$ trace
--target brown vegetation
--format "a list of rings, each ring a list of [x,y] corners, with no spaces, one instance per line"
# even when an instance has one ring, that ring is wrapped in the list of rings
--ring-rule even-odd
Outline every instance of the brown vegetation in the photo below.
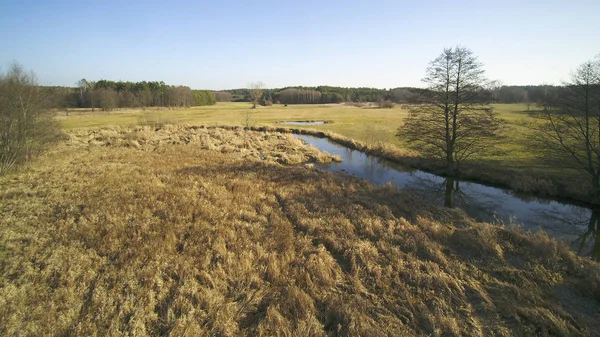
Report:
[[[222,153],[235,153],[242,158],[252,158],[259,159],[269,162],[277,162],[283,164],[297,164],[307,162],[323,163],[340,160],[339,156],[333,156],[319,151],[315,148],[303,146],[301,141],[289,134],[246,131],[238,127],[229,129],[166,125],[164,127],[155,129],[148,126],[143,126],[132,128],[123,127],[73,131],[69,135],[69,140],[67,144],[78,146],[84,145],[122,147],[131,147],[148,151],[155,151],[164,146],[187,144],[198,146],[202,149],[216,151]]]
[[[541,335],[580,336],[592,334],[599,329],[600,265],[575,255],[568,248],[542,234],[534,235],[511,229],[473,222],[458,211],[438,208],[389,186],[377,187],[363,181],[295,166],[289,167],[251,155],[259,146],[271,151],[286,147],[285,153],[303,153],[306,161],[313,151],[287,135],[249,133],[246,146],[242,130],[210,130],[199,128],[168,127],[157,131],[146,127],[135,129],[106,129],[74,134],[66,145],[30,171],[0,178],[0,335],[7,335],[217,335],[286,335],[291,336],[356,335]]]
[[[217,91],[218,92],[214,92],[215,97],[217,102],[229,102],[233,101],[233,95],[230,93],[229,92]]]
[[[512,170],[506,167],[493,167],[475,162],[468,162],[463,164],[460,173],[460,178],[510,189],[515,191],[529,193],[536,195],[555,197],[586,203],[591,203],[592,199],[588,192],[592,186],[587,180],[563,175],[557,176],[545,175],[538,173],[534,174],[523,170]],[[251,127],[252,130],[274,132],[302,134],[323,138],[327,138],[338,144],[372,155],[378,156],[398,163],[439,175],[445,175],[446,171],[445,163],[441,160],[421,157],[416,153],[409,150],[402,149],[389,143],[377,140],[371,140],[367,136],[367,142],[362,142],[331,132],[311,129],[264,126]],[[366,127],[365,131],[367,135],[374,133]],[[229,126],[219,126],[219,128],[233,128]]]
[[[0,73],[0,175],[5,173],[17,165],[31,160],[43,152],[53,143],[59,140],[61,136],[60,126],[48,108],[49,102],[48,96],[36,83],[34,74],[25,72],[20,65],[14,63],[6,73]]]
[[[390,109],[395,107],[395,103],[393,101],[389,100],[384,100],[382,99],[378,101],[378,107],[382,108],[386,108]]]

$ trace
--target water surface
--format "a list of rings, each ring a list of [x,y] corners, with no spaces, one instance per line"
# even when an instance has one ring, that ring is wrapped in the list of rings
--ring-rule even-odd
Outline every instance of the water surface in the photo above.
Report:
[[[282,121],[284,122],[279,122],[279,124],[292,125],[320,125],[325,124],[325,121]]]
[[[599,233],[596,229],[600,212],[594,211],[588,208],[561,202],[552,199],[518,194],[509,190],[461,180],[443,177],[422,171],[411,169],[381,158],[367,155],[334,143],[327,139],[304,135],[294,136],[319,149],[341,157],[343,161],[339,163],[331,163],[319,165],[320,169],[333,172],[343,172],[379,184],[391,183],[402,189],[413,191],[434,202],[450,207],[460,207],[470,216],[480,221],[507,224],[511,222],[521,225],[525,229],[534,231],[542,229],[550,235],[564,240],[578,250],[580,243],[584,241],[583,252],[600,249],[600,245],[594,246],[594,237]],[[591,230],[588,236],[583,238],[584,233]]]

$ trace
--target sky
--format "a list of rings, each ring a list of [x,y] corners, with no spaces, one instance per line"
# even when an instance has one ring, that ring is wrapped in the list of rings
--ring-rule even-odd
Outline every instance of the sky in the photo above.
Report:
[[[268,87],[332,85],[336,86],[390,88],[408,86],[421,86],[426,66],[446,48],[459,45],[471,49],[483,64],[488,78],[510,85],[560,84],[580,64],[600,54],[600,1],[509,0],[451,1],[356,1],[350,0],[256,1],[151,1],[69,1],[0,0],[0,70],[5,70],[14,61],[35,72],[41,85],[74,86],[79,79],[97,80],[102,79],[130,81],[161,80],[174,85],[185,85],[195,89],[228,89],[245,87],[251,82],[262,81]]]

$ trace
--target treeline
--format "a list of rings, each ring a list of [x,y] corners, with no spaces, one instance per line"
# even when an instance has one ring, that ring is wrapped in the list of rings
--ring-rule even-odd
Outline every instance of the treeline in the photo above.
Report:
[[[417,95],[414,88],[405,88],[383,89],[361,87],[359,88],[338,87],[330,86],[306,87],[288,87],[276,89],[263,89],[263,98],[260,100],[262,105],[269,105],[269,103],[292,104],[321,104],[351,102],[375,102],[388,101],[396,103],[413,103]],[[217,92],[217,100],[225,102],[231,101],[236,102],[251,102],[251,94],[249,89],[231,89]]]
[[[261,102],[265,105],[269,103],[294,104],[319,104],[330,103],[353,102],[377,102],[383,100],[395,100],[397,103],[407,99],[413,94],[408,94],[408,88],[387,89],[367,88],[353,88],[326,86],[310,87],[301,87],[289,87],[274,89],[263,89]],[[225,90],[217,92],[217,101],[250,102],[252,99],[250,89],[239,89]]]
[[[493,101],[500,103],[522,103],[541,104],[549,97],[559,91],[563,87],[546,85],[539,85],[535,86],[503,86],[493,89],[492,92]]]
[[[46,95],[50,97],[52,104],[55,108],[89,108],[93,110],[97,108],[107,111],[120,108],[153,107],[185,107],[215,104],[217,100],[214,92],[209,90],[193,90],[186,86],[177,86],[167,85],[163,81],[139,82],[130,82],[102,80],[94,82],[82,79],[76,88],[62,87],[43,87]]]
[[[212,105],[218,102],[252,102],[251,90],[247,88],[217,91],[203,90],[193,90],[186,86],[177,86],[167,85],[163,81],[137,82],[130,82],[102,80],[94,82],[82,79],[75,88],[65,87],[42,87],[55,108],[82,108],[101,109],[105,111],[121,108],[154,107],[185,107],[207,105]],[[260,105],[283,104],[321,104],[351,102],[391,102],[401,104],[417,103],[418,91],[422,89],[408,87],[389,89],[365,88],[352,88],[328,86],[306,87],[301,86],[272,89],[263,89],[259,101]],[[488,89],[487,94],[493,103],[516,103],[541,104],[545,98],[554,93],[561,87],[545,85],[537,86],[499,86]]]
[[[319,104],[349,102],[375,102],[388,101],[401,104],[418,103],[417,98],[419,89],[407,87],[388,89],[366,88],[352,88],[328,86],[301,87],[288,87],[276,89],[263,89],[262,93],[261,104],[266,106],[270,103],[291,104]],[[536,86],[499,86],[488,89],[487,94],[491,101],[497,103],[522,103],[541,104],[545,98],[557,91],[560,87],[544,85]],[[243,88],[215,92],[217,102],[251,102],[251,90]]]

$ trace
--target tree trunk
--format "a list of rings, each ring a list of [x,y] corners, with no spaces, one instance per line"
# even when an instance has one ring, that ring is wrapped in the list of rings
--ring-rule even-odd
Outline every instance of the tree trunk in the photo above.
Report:
[[[592,249],[592,258],[597,261],[600,261],[600,229],[597,221],[594,228],[594,233],[595,237],[594,240],[594,245]]]
[[[588,227],[582,235],[580,239],[581,241],[578,251],[579,254],[581,254],[586,242],[589,239],[594,242],[591,252],[592,258],[597,261],[600,261],[600,210],[593,209],[590,219],[588,223]]]
[[[455,176],[455,168],[453,156],[453,148],[452,144],[448,144],[447,146],[446,155],[446,163],[447,175],[451,177]]]
[[[449,208],[453,208],[452,197],[453,187],[454,183],[454,179],[452,178],[448,178],[445,182],[445,195],[444,206]]]
[[[600,200],[600,172],[596,172],[592,177],[593,195],[594,202]]]

